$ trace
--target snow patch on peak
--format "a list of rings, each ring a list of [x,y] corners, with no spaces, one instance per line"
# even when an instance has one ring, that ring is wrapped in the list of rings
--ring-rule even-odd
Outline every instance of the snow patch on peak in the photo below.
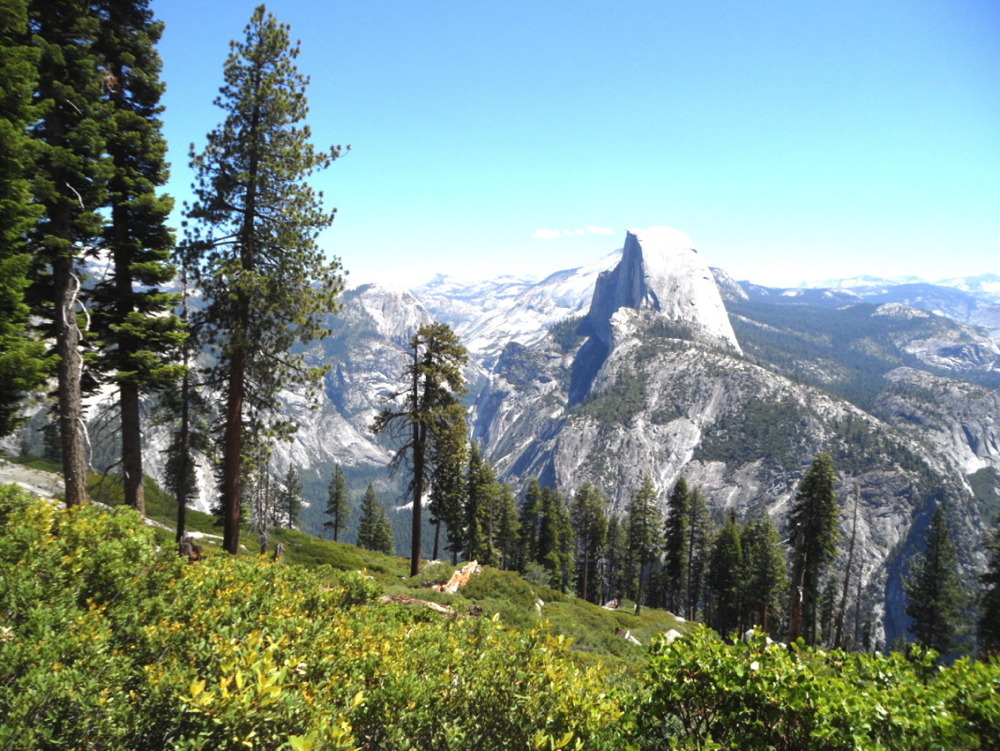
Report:
[[[872,316],[892,317],[890,318],[905,319],[932,318],[931,314],[927,312],[902,303],[887,303],[877,307]]]

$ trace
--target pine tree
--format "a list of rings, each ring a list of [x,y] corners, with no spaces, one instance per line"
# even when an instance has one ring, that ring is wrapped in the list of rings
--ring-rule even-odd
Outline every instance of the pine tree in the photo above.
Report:
[[[538,548],[541,508],[541,486],[536,478],[531,478],[525,491],[519,510],[520,532],[520,541],[518,559],[518,569],[523,573],[527,564],[538,562]]]
[[[309,142],[310,130],[301,124],[307,113],[306,80],[293,65],[300,48],[290,42],[288,30],[260,6],[254,11],[242,41],[233,42],[225,67],[225,82],[215,103],[226,113],[223,123],[208,135],[206,150],[191,157],[196,174],[195,201],[186,213],[195,224],[183,247],[184,264],[195,273],[206,302],[199,319],[204,341],[217,353],[217,363],[210,373],[212,383],[224,394],[225,411],[222,430],[221,504],[224,515],[224,548],[234,555],[238,551],[241,508],[240,483],[246,459],[257,450],[248,444],[288,437],[297,426],[277,413],[279,389],[295,386],[315,387],[326,368],[305,367],[303,355],[291,354],[293,344],[323,337],[322,317],[337,308],[336,298],[343,286],[339,261],[326,259],[316,243],[317,234],[331,224],[335,214],[322,208],[321,197],[305,181],[312,172],[327,167],[339,154],[339,147],[318,154]]]
[[[689,495],[688,532],[688,550],[686,558],[687,568],[684,587],[687,594],[686,617],[690,620],[695,620],[703,600],[704,578],[707,569],[714,532],[714,526],[704,497],[697,487]]]
[[[943,508],[939,505],[935,511],[925,541],[924,552],[912,558],[903,585],[907,600],[905,611],[914,621],[909,630],[919,644],[945,654],[954,650],[957,646],[967,599],[959,578],[957,553],[948,526]]]
[[[979,652],[985,658],[1000,654],[1000,515],[994,523],[994,529],[987,546],[987,551],[990,555],[986,572],[980,577],[985,588],[981,596],[978,627]]]
[[[577,574],[578,594],[583,600],[596,601],[600,596],[599,589],[593,585],[599,582],[598,564],[603,555],[607,534],[607,523],[608,504],[601,491],[590,483],[585,483],[577,491],[573,499],[572,515],[577,543]]]
[[[744,591],[745,571],[745,563],[739,530],[737,526],[734,514],[730,513],[725,524],[716,537],[711,552],[707,581],[711,605],[710,610],[711,616],[709,625],[725,637],[731,630],[742,628],[741,616],[744,609],[742,600]]]
[[[686,580],[688,553],[689,533],[690,498],[686,481],[683,477],[678,479],[668,499],[664,538],[665,556],[664,564],[665,602],[667,609],[675,613],[686,612]]]
[[[391,555],[395,555],[395,548],[392,529],[386,510],[379,500],[372,484],[369,484],[362,502],[359,516],[357,545],[362,548]]]
[[[553,587],[562,591],[569,591],[573,579],[575,538],[573,532],[571,517],[564,496],[552,487],[545,486],[541,490],[539,502],[538,542],[535,561],[548,571]]]
[[[793,547],[789,640],[794,641],[803,635],[809,644],[817,642],[818,610],[823,575],[836,554],[836,544],[839,537],[838,520],[839,516],[835,488],[836,479],[832,459],[828,454],[822,453],[817,456],[799,484],[795,500],[789,515],[789,528]]]
[[[87,325],[79,264],[83,252],[96,246],[102,232],[107,180],[111,176],[103,125],[108,116],[101,60],[93,48],[100,23],[90,4],[75,0],[31,0],[28,5],[29,22],[38,56],[37,79],[30,132],[34,157],[31,178],[34,203],[42,212],[29,233],[29,245],[33,252],[32,283],[28,291],[34,314],[43,324],[43,334],[55,341],[58,404],[57,410],[66,504],[71,506],[87,502],[86,476],[87,466],[82,399],[83,360],[82,353]]]
[[[323,523],[325,529],[332,530],[334,541],[338,541],[339,532],[345,529],[350,513],[346,479],[341,465],[337,464],[332,475],[328,485],[328,499],[325,511],[330,520]]]
[[[38,217],[41,207],[32,203],[30,176],[32,169],[31,142],[27,130],[33,119],[31,100],[37,73],[37,49],[30,47],[27,0],[5,0],[0,9],[0,106],[0,436],[8,435],[20,424],[19,409],[28,394],[40,388],[46,372],[45,346],[29,334],[29,308],[25,300],[31,258],[24,237]]]
[[[162,292],[161,285],[173,279],[176,269],[169,261],[174,237],[165,225],[174,201],[156,192],[167,181],[166,142],[161,131],[159,100],[164,88],[159,79],[161,62],[155,48],[164,26],[153,19],[148,0],[100,0],[94,4],[101,23],[93,49],[103,67],[103,98],[108,106],[102,123],[111,171],[106,199],[110,208],[102,235],[102,246],[111,254],[109,270],[93,291],[95,332],[101,341],[97,368],[110,371],[119,391],[122,472],[125,501],[141,513],[145,513],[140,406],[140,395],[165,388],[182,375],[176,356],[184,335],[179,318],[172,313],[179,296]]]
[[[629,580],[634,582],[636,606],[635,612],[639,615],[646,596],[646,581],[648,577],[648,570],[661,547],[660,532],[662,523],[656,504],[657,495],[651,477],[645,476],[640,487],[632,494],[629,507],[627,540]]]
[[[299,517],[304,504],[302,496],[303,486],[296,468],[290,464],[279,490],[276,506],[282,522],[287,529],[292,529],[299,521]]]
[[[609,518],[605,549],[601,574],[602,591],[599,599],[605,602],[614,599],[619,599],[624,596],[626,588],[624,581],[625,571],[625,562],[627,558],[627,528],[618,514],[611,514]]]
[[[747,624],[757,626],[766,632],[777,632],[788,583],[787,566],[778,531],[772,521],[766,515],[749,519],[741,533],[742,550],[746,574],[745,609],[744,619]]]
[[[468,560],[476,560],[485,565],[494,565],[495,508],[499,491],[499,486],[492,468],[482,457],[478,447],[473,443],[470,448],[467,476],[465,504],[466,556]]]
[[[447,540],[446,547],[453,553],[453,562],[457,562],[457,557],[464,549],[464,505],[466,484],[465,472],[468,460],[468,443],[466,437],[465,410],[459,402],[441,407],[446,415],[440,423],[429,448],[431,469],[430,478],[431,486],[429,504],[430,518],[435,531],[432,555],[435,560],[439,558],[442,526],[446,534]]]
[[[500,484],[499,488],[497,509],[498,513],[496,547],[499,555],[498,566],[511,571],[517,563],[520,541],[520,523],[516,498],[510,487],[505,484]]]
[[[434,468],[433,461],[441,461],[441,455],[432,448],[434,442],[450,442],[456,431],[459,417],[464,429],[464,411],[453,408],[467,390],[461,370],[468,358],[467,352],[448,325],[440,323],[423,325],[410,340],[410,363],[407,368],[407,386],[389,395],[387,401],[394,402],[402,396],[405,402],[395,408],[387,407],[378,414],[370,429],[377,434],[384,434],[400,444],[391,463],[391,469],[396,472],[408,458],[411,470],[410,488],[413,505],[411,552],[411,576],[418,574],[421,553],[422,509],[424,493]]]

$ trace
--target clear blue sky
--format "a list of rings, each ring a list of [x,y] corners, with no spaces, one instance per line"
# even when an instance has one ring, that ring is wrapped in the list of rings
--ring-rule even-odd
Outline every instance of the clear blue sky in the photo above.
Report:
[[[780,284],[858,274],[915,274],[929,279],[1000,271],[1000,3],[993,0],[744,0],[729,2],[542,0],[356,0],[349,2],[274,0],[266,6],[302,41],[299,69],[310,76],[311,123],[317,145],[352,144],[352,152],[315,180],[339,213],[322,244],[342,259],[353,283],[377,279],[410,286],[441,272],[470,276],[546,273],[587,263],[621,246],[626,228],[664,224],[687,231],[709,263],[759,283]],[[173,166],[171,191],[179,200],[188,196],[187,150],[221,120],[213,105],[230,39],[240,37],[256,2],[153,0],[153,10],[167,25],[160,47],[167,86],[165,122]]]

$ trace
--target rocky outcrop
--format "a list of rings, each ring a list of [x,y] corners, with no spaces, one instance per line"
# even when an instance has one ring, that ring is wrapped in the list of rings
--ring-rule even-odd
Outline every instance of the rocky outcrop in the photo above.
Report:
[[[712,272],[697,252],[689,236],[682,232],[666,227],[654,227],[643,230],[632,230],[627,233],[621,260],[613,270],[601,274],[597,281],[587,319],[594,336],[606,346],[612,346],[613,320],[618,310],[625,308],[640,311],[656,311],[668,322],[686,324],[701,335],[723,342],[739,352],[739,347]]]

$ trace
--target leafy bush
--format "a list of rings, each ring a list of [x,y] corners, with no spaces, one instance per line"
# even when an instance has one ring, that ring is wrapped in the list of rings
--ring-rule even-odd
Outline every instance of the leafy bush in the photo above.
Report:
[[[152,535],[134,512],[87,507],[62,511],[7,487],[0,494],[0,748],[184,749],[429,749],[620,748],[614,737],[621,710],[599,668],[583,669],[568,659],[568,644],[544,631],[511,632],[496,619],[446,619],[428,611],[378,603],[379,584],[361,574],[319,577],[302,568],[255,557],[214,556],[199,565],[187,565],[169,548],[157,549]]]
[[[939,667],[932,651],[909,660],[896,652],[888,656],[809,649],[799,643],[788,648],[767,641],[761,634],[729,646],[703,627],[670,644],[660,639],[650,647],[650,696],[637,714],[640,733],[646,747],[757,749],[823,749],[868,748],[909,750],[939,748],[960,749],[995,748],[1000,729],[1000,664],[961,661],[948,668]]]

